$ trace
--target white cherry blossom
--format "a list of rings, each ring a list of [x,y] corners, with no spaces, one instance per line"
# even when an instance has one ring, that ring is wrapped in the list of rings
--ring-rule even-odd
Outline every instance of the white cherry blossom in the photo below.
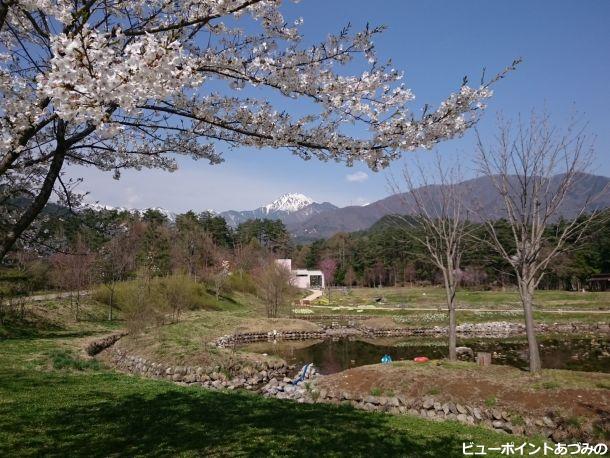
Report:
[[[353,32],[348,26],[314,46],[303,47],[299,32],[300,18],[283,18],[280,0],[14,0],[0,4],[0,182],[1,228],[6,235],[0,240],[0,259],[29,226],[53,193],[71,194],[62,177],[65,164],[89,165],[120,177],[120,169],[153,167],[174,170],[176,154],[218,163],[224,149],[244,146],[282,148],[305,159],[314,158],[347,162],[364,161],[373,169],[383,168],[403,153],[460,135],[475,122],[492,93],[489,87],[516,63],[494,78],[475,87],[464,84],[435,108],[418,117],[407,108],[415,94],[404,85],[402,72],[377,59],[373,38],[384,30],[380,27]],[[14,196],[30,196],[32,207],[19,212],[4,204]],[[295,115],[292,107],[300,100],[312,110],[306,115]],[[271,104],[273,92],[285,97],[286,104]],[[349,75],[343,67],[348,64],[363,70]],[[357,126],[358,136],[346,134],[355,130],[351,126]],[[253,23],[246,34],[245,22]]]

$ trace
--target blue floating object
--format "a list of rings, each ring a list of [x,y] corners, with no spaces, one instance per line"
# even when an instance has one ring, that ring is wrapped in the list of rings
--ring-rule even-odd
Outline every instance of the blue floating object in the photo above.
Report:
[[[384,364],[391,363],[392,361],[392,359],[390,355],[386,354],[381,359],[381,363]]]

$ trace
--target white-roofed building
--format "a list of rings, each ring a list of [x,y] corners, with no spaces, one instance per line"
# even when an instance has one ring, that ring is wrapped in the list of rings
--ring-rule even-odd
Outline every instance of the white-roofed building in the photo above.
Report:
[[[291,271],[292,275],[292,284],[296,287],[303,289],[323,289],[325,286],[325,280],[322,271],[318,270],[296,269],[292,269],[291,259],[279,259],[275,261],[283,267]]]

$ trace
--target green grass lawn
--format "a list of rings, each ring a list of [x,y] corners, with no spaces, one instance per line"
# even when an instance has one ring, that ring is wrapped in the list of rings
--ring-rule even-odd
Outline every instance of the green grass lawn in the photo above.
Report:
[[[211,391],[118,374],[93,364],[70,363],[70,352],[58,353],[57,348],[68,345],[70,341],[53,339],[17,339],[0,341],[0,456],[279,456],[392,456],[443,457],[462,456],[462,441],[495,446],[516,439],[509,436],[452,422],[434,422],[406,416],[395,416],[357,411],[348,406],[308,405],[263,398],[252,393]]]

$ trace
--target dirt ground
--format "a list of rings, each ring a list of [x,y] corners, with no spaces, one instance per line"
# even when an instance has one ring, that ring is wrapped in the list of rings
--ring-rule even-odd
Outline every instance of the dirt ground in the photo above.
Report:
[[[552,412],[568,417],[610,416],[610,374],[578,372],[574,371],[544,370],[541,375],[533,375],[515,368],[504,366],[479,367],[472,363],[432,361],[428,363],[399,362],[386,365],[374,365],[358,367],[323,377],[318,384],[329,390],[344,391],[365,396],[374,393],[386,395],[402,395],[413,398],[431,395],[440,402],[452,402],[475,406],[493,407],[522,415],[548,415]]]

